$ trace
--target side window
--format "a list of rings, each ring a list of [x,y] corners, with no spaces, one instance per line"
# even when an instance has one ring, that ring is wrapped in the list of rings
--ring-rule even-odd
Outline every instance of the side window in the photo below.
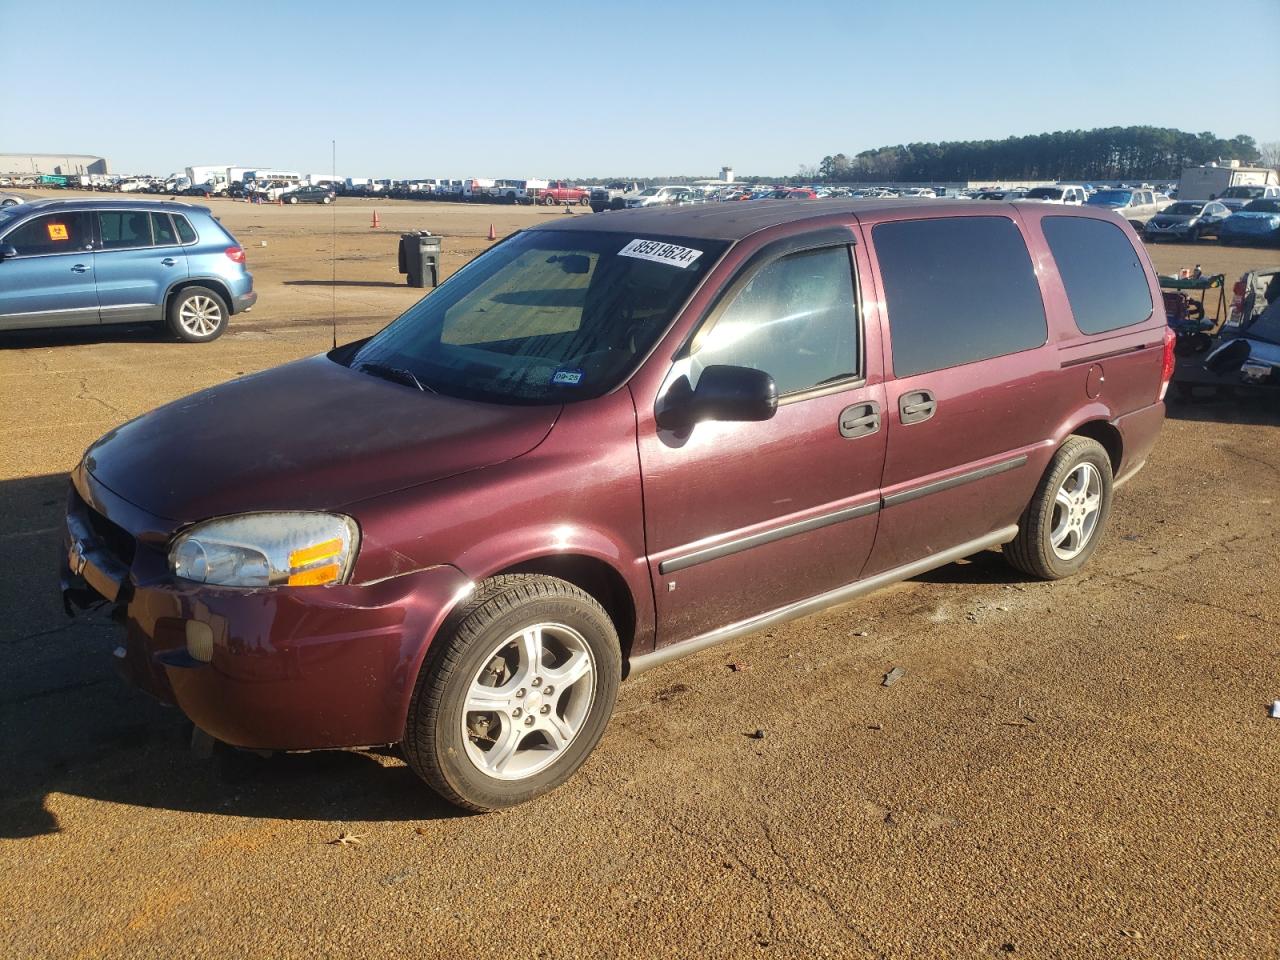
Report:
[[[1148,279],[1140,258],[1129,240],[1118,226],[1105,221],[1082,217],[1046,217],[1040,223],[1064,284],[1077,327],[1085,334],[1101,333],[1140,323],[1150,318],[1153,308]]]
[[[1016,225],[1005,217],[964,217],[883,223],[874,227],[873,238],[885,291],[895,375],[900,378],[1037,348],[1047,341],[1047,324],[1040,291],[1028,250]]]
[[[176,233],[168,214],[154,212],[150,214],[155,245],[174,245],[178,242]]]
[[[91,216],[86,212],[61,212],[41,216],[27,222],[11,231],[3,238],[3,242],[13,245],[20,256],[52,254],[85,250],[91,244]]]
[[[172,218],[175,225],[179,239],[184,244],[195,242],[197,238],[196,233],[185,216],[178,214],[174,214]]]
[[[99,211],[98,216],[102,248],[106,250],[143,247],[152,245],[151,224],[149,214],[143,211]]]
[[[690,381],[695,387],[703,369],[718,364],[749,367],[767,372],[774,378],[780,396],[853,377],[858,373],[858,323],[849,248],[841,246],[789,255],[772,262],[757,271],[716,319],[696,336],[690,356]]]

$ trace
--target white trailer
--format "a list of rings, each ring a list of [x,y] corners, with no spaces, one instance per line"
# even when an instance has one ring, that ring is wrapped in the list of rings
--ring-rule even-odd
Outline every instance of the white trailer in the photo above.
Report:
[[[1228,164],[1211,164],[1183,169],[1178,186],[1178,200],[1201,202],[1217,199],[1227,188],[1235,186],[1266,186],[1280,184],[1280,177],[1275,169],[1242,166],[1235,160]]]

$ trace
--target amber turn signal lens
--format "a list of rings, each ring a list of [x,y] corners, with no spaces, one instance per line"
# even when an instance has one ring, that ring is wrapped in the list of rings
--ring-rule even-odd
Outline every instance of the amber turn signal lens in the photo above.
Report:
[[[293,586],[320,585],[338,581],[342,570],[338,564],[330,564],[291,574],[288,579],[287,584]]]
[[[298,568],[319,560],[335,557],[341,552],[342,544],[339,539],[335,538],[315,545],[295,550],[289,554],[289,564],[291,568]]]

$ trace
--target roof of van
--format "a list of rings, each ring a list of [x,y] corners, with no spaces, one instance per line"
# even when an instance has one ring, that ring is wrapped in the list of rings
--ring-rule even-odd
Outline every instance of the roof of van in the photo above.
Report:
[[[890,212],[929,212],[941,215],[973,213],[984,210],[992,214],[1007,214],[1014,206],[1013,202],[917,198],[882,199],[760,200],[633,208],[585,216],[555,218],[532,229],[600,231],[649,234],[736,241],[773,226],[843,214],[866,215]],[[1054,207],[1055,213],[1075,212],[1075,207]]]

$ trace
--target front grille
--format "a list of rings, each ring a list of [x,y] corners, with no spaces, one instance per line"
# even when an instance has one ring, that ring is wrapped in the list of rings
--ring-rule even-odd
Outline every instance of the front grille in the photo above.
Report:
[[[115,523],[86,503],[76,491],[75,496],[94,535],[107,550],[127,568],[131,566],[135,556],[136,544],[135,538],[126,530]]]

